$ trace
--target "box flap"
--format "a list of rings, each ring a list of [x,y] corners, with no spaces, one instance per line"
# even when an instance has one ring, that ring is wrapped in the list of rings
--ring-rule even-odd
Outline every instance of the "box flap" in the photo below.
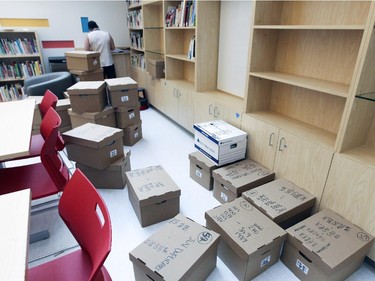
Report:
[[[242,195],[246,200],[263,210],[272,220],[278,223],[292,217],[297,214],[314,206],[316,200],[315,196],[300,188],[293,183],[283,178],[280,178],[244,192]]]
[[[271,243],[276,239],[280,238],[285,239],[287,234],[284,230],[244,199],[240,197],[230,202],[224,204],[206,212],[205,218],[210,218],[214,226],[213,230],[217,231],[222,237],[222,239],[244,260],[246,260],[259,249]]]
[[[68,113],[70,116],[74,116],[88,119],[92,120],[96,120],[98,119],[107,117],[109,115],[114,114],[114,109],[111,107],[106,107],[105,109],[99,112],[91,112],[77,113],[73,111],[72,111],[71,107],[69,110],[68,108]]]
[[[146,168],[138,169],[126,172],[127,181],[131,186],[135,193],[138,200],[140,206],[145,206],[160,203],[164,200],[166,200],[180,196],[181,192],[180,189],[172,179],[165,171],[161,165],[151,166]]]
[[[363,249],[369,249],[373,241],[373,237],[364,231],[343,218],[331,210],[329,209],[324,209],[301,222],[287,229],[287,232],[295,239],[290,239],[297,248],[299,243],[319,257],[320,259],[332,269],[334,269],[358,251],[362,251],[364,256],[367,251]]]
[[[189,156],[189,160],[199,165],[199,166],[203,166],[207,167],[208,170],[212,170],[213,168],[217,168],[217,167],[213,161],[212,161],[201,152],[199,151],[195,151],[197,152],[190,153]]]
[[[117,139],[122,138],[123,134],[123,130],[121,129],[101,125],[92,123],[87,123],[82,125],[71,130],[67,131],[62,134],[65,141],[69,143],[95,148],[101,148],[105,146],[110,145]]]
[[[242,192],[241,187],[251,184],[255,186],[261,185],[264,178],[270,178],[268,181],[272,180],[274,177],[274,172],[249,159],[247,159],[213,170],[212,174],[213,178],[220,182],[231,191],[236,194]]]
[[[138,84],[136,81],[129,77],[122,77],[120,78],[116,78],[106,79],[104,80],[107,84],[108,89],[111,90],[131,89],[139,87],[138,86]]]
[[[142,261],[143,267],[147,268],[156,273],[165,280],[182,280],[186,272],[190,270],[201,256],[215,244],[216,246],[220,235],[212,231],[180,214],[171,220],[141,244],[129,253],[131,261],[139,260]]]
[[[103,81],[80,81],[73,85],[67,89],[69,96],[86,94],[88,95],[93,94],[97,94],[103,90],[105,89],[105,82]]]
[[[103,73],[103,69],[102,68],[98,68],[100,69],[96,69],[91,71],[73,70],[69,70],[70,73],[81,76],[91,75],[96,74]]]
[[[68,57],[86,58],[96,57],[100,56],[100,52],[94,51],[90,51],[79,50],[75,51],[65,52],[65,56]]]

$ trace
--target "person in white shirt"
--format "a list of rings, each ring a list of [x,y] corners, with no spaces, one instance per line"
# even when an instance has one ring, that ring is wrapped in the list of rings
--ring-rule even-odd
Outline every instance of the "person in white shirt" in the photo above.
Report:
[[[84,49],[87,51],[96,51],[100,52],[100,64],[103,69],[104,79],[116,78],[115,65],[114,67],[113,59],[111,51],[115,49],[114,41],[112,37],[109,32],[104,31],[100,30],[98,26],[95,21],[89,21],[88,24],[89,32],[84,42]]]

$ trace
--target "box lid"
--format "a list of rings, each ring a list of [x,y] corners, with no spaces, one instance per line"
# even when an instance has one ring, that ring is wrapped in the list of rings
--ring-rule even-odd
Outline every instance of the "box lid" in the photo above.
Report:
[[[100,52],[95,51],[91,51],[77,50],[78,51],[73,51],[65,52],[65,56],[68,57],[85,58],[90,58],[100,56]]]
[[[180,214],[173,218],[155,233],[129,253],[130,260],[134,263],[138,263],[154,272],[164,280],[186,280],[203,255],[207,251],[212,247],[217,245],[219,241],[219,235],[213,231],[208,229],[188,218]]]
[[[97,69],[96,69],[92,71],[88,71],[76,70],[69,70],[70,73],[81,76],[85,76],[94,74],[103,73],[103,69],[101,68]]]
[[[222,120],[216,120],[212,121],[194,124],[193,128],[218,145],[224,145],[237,142],[246,138],[247,137],[247,133],[229,124]]]
[[[190,153],[188,157],[189,157],[189,160],[197,164],[203,168],[203,166],[208,168],[207,169],[210,171],[217,167],[213,161],[212,161],[204,155],[199,151],[195,151],[197,152]]]
[[[213,170],[212,174],[213,178],[223,184],[231,191],[235,193],[242,192],[241,188],[251,183],[255,186],[260,185],[263,180],[268,177],[272,178],[272,180],[274,176],[274,172],[249,159],[247,159]]]
[[[138,88],[138,84],[136,81],[129,77],[119,77],[121,78],[116,78],[106,79],[104,80],[107,84],[108,89],[110,90],[114,90],[129,89]]]
[[[105,82],[103,81],[80,81],[78,82],[67,89],[68,93],[70,96],[86,94],[88,95],[97,94],[105,89]]]
[[[303,211],[313,207],[315,204],[316,198],[315,196],[300,188],[293,183],[283,178],[280,178],[242,193],[242,197],[243,197],[252,204],[259,207],[268,216],[275,222],[278,223],[286,220]]]
[[[65,141],[68,143],[76,144],[98,149],[111,144],[114,141],[120,138],[122,138],[123,134],[123,130],[121,129],[101,125],[92,123],[86,123],[71,130],[67,131],[62,134]]]
[[[112,171],[116,172],[118,171],[122,171],[122,167],[123,167],[127,164],[130,159],[131,151],[129,150],[125,150],[124,148],[124,157],[121,158],[112,163],[106,168],[105,167],[105,171]],[[76,162],[76,167],[82,170],[93,170],[102,172],[104,170],[98,170],[94,168],[86,166],[86,165]]]
[[[239,197],[239,198],[210,210],[205,213],[206,220],[210,222],[210,226],[213,225],[212,229],[220,234],[222,239],[240,256],[242,260],[248,260],[249,256],[256,252],[259,249],[271,243],[276,239],[280,238],[284,240],[287,233],[279,226],[258,210],[243,198]]]
[[[312,252],[316,258],[316,262],[320,263],[322,262],[332,270],[349,258],[353,258],[353,255],[358,252],[364,256],[367,252],[373,241],[373,237],[369,234],[362,230],[328,208],[322,210],[315,214],[291,227],[286,230],[293,239],[287,239],[298,249],[305,248]]]
[[[138,104],[137,106],[128,106],[116,107],[115,110],[116,114],[118,111],[118,113],[122,113],[126,112],[124,113],[130,112],[128,113],[135,111],[140,111]]]
[[[107,117],[108,116],[112,114],[114,114],[114,109],[111,107],[107,106],[104,110],[97,112],[89,112],[77,113],[73,111],[72,111],[71,107],[69,110],[68,108],[68,114],[71,116],[79,117],[88,119],[92,120],[96,120]]]
[[[153,65],[160,66],[164,65],[164,61],[163,59],[159,59],[147,58],[147,62]]]
[[[136,199],[138,202],[139,206],[145,206],[154,204],[159,203],[164,200],[168,200],[180,196],[181,192],[180,188],[176,184],[172,179],[166,172],[160,164],[156,166],[152,166],[145,168],[138,169],[126,172],[127,181],[130,186],[136,194]]]
[[[141,120],[135,124],[129,125],[123,129],[125,133],[126,132],[131,132],[137,129],[138,129],[139,125],[140,127],[142,123],[142,120]]]

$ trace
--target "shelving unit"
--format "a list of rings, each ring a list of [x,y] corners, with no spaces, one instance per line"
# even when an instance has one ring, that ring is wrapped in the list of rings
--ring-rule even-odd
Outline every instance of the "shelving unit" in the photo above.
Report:
[[[0,80],[0,93],[1,91],[0,101],[4,101],[22,98],[22,88],[24,79],[28,77],[39,75],[44,73],[44,68],[42,64],[43,61],[41,53],[41,49],[37,34],[36,32],[26,31],[0,31]]]

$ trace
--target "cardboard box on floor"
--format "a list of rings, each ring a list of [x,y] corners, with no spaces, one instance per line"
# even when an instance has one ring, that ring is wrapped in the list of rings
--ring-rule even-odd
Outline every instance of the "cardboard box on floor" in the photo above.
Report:
[[[109,99],[111,104],[114,108],[127,106],[128,107],[135,106],[139,105],[138,83],[129,77],[122,77],[120,78],[105,79],[107,86],[109,95]]]
[[[73,70],[69,70],[69,71],[74,77],[76,81],[76,82],[85,81],[103,81],[104,79],[103,73],[103,69],[101,68],[91,71]]]
[[[157,165],[126,172],[128,191],[129,198],[137,217],[142,227],[154,224],[171,218],[175,216],[179,213],[181,190],[163,168],[162,166]]]
[[[219,235],[213,231],[208,229],[203,226],[180,214],[178,214],[146,240],[129,253],[129,257],[133,264],[135,279],[136,281],[151,280],[157,281],[166,280],[202,281],[206,279],[216,266],[217,255],[217,251],[219,240]]]
[[[66,148],[69,159],[90,167],[98,169],[106,169],[108,166],[124,156],[124,151],[122,139],[123,133],[121,129],[90,123],[87,123],[78,127],[63,133],[62,135],[66,143]]]
[[[128,107],[119,107],[115,109],[115,112],[116,124],[118,128],[125,128],[131,125],[139,124],[141,120],[140,115],[140,103],[137,104],[139,105]]]
[[[104,110],[97,112],[91,112],[77,113],[70,109],[68,111],[69,116],[70,116],[72,127],[75,128],[87,123],[91,123],[112,127],[116,127],[116,121],[114,109],[110,107],[106,107]]]
[[[293,183],[283,178],[279,178],[267,183],[242,193],[242,197],[244,198],[263,213],[280,226],[285,229],[293,225],[310,216],[315,205],[316,200],[315,196],[300,188]]]
[[[124,134],[123,137],[123,141],[124,145],[129,146],[131,146],[138,142],[141,138],[142,140],[142,121],[138,121],[140,122],[133,125],[130,125],[123,129]]]
[[[217,207],[205,213],[206,222],[206,226],[211,229],[220,234],[221,237],[218,252],[220,258],[235,275],[239,280],[244,281],[250,280],[266,270],[279,260],[281,249],[286,237],[286,232],[243,198],[238,198],[230,202]]]
[[[333,281],[344,280],[360,267],[373,242],[373,237],[337,214],[328,208],[323,210],[302,221],[286,230],[288,234],[281,257],[282,262],[302,281]]]
[[[219,202],[224,203],[231,201],[241,196],[243,192],[274,180],[275,173],[264,167],[252,160],[247,159],[213,170],[212,174],[214,179],[214,190],[213,195]]]
[[[88,71],[92,71],[100,68],[100,52],[92,51],[85,51],[81,50],[83,51],[75,51],[65,52],[66,62],[67,60],[67,66],[68,70]]]
[[[189,157],[190,163],[190,177],[205,188],[209,190],[213,189],[213,181],[212,172],[213,170],[219,168],[214,163],[205,156],[199,151],[195,151],[197,152],[190,153],[188,157]]]
[[[71,102],[71,107],[73,112],[79,113],[90,112],[98,112],[103,110],[107,104],[106,85],[104,81],[82,81],[73,85],[67,89],[68,94]]]
[[[213,121],[193,124],[194,129],[195,147],[211,160],[217,165],[220,166],[240,160],[244,159],[246,154],[247,140],[247,133],[229,124],[222,120],[215,120]]]
[[[128,152],[124,152],[124,157],[118,160],[111,164],[106,168],[102,170],[92,168],[77,162],[75,167],[80,169],[92,183],[96,188],[115,189],[123,189],[126,185],[126,172],[131,170],[130,151],[126,151]]]

